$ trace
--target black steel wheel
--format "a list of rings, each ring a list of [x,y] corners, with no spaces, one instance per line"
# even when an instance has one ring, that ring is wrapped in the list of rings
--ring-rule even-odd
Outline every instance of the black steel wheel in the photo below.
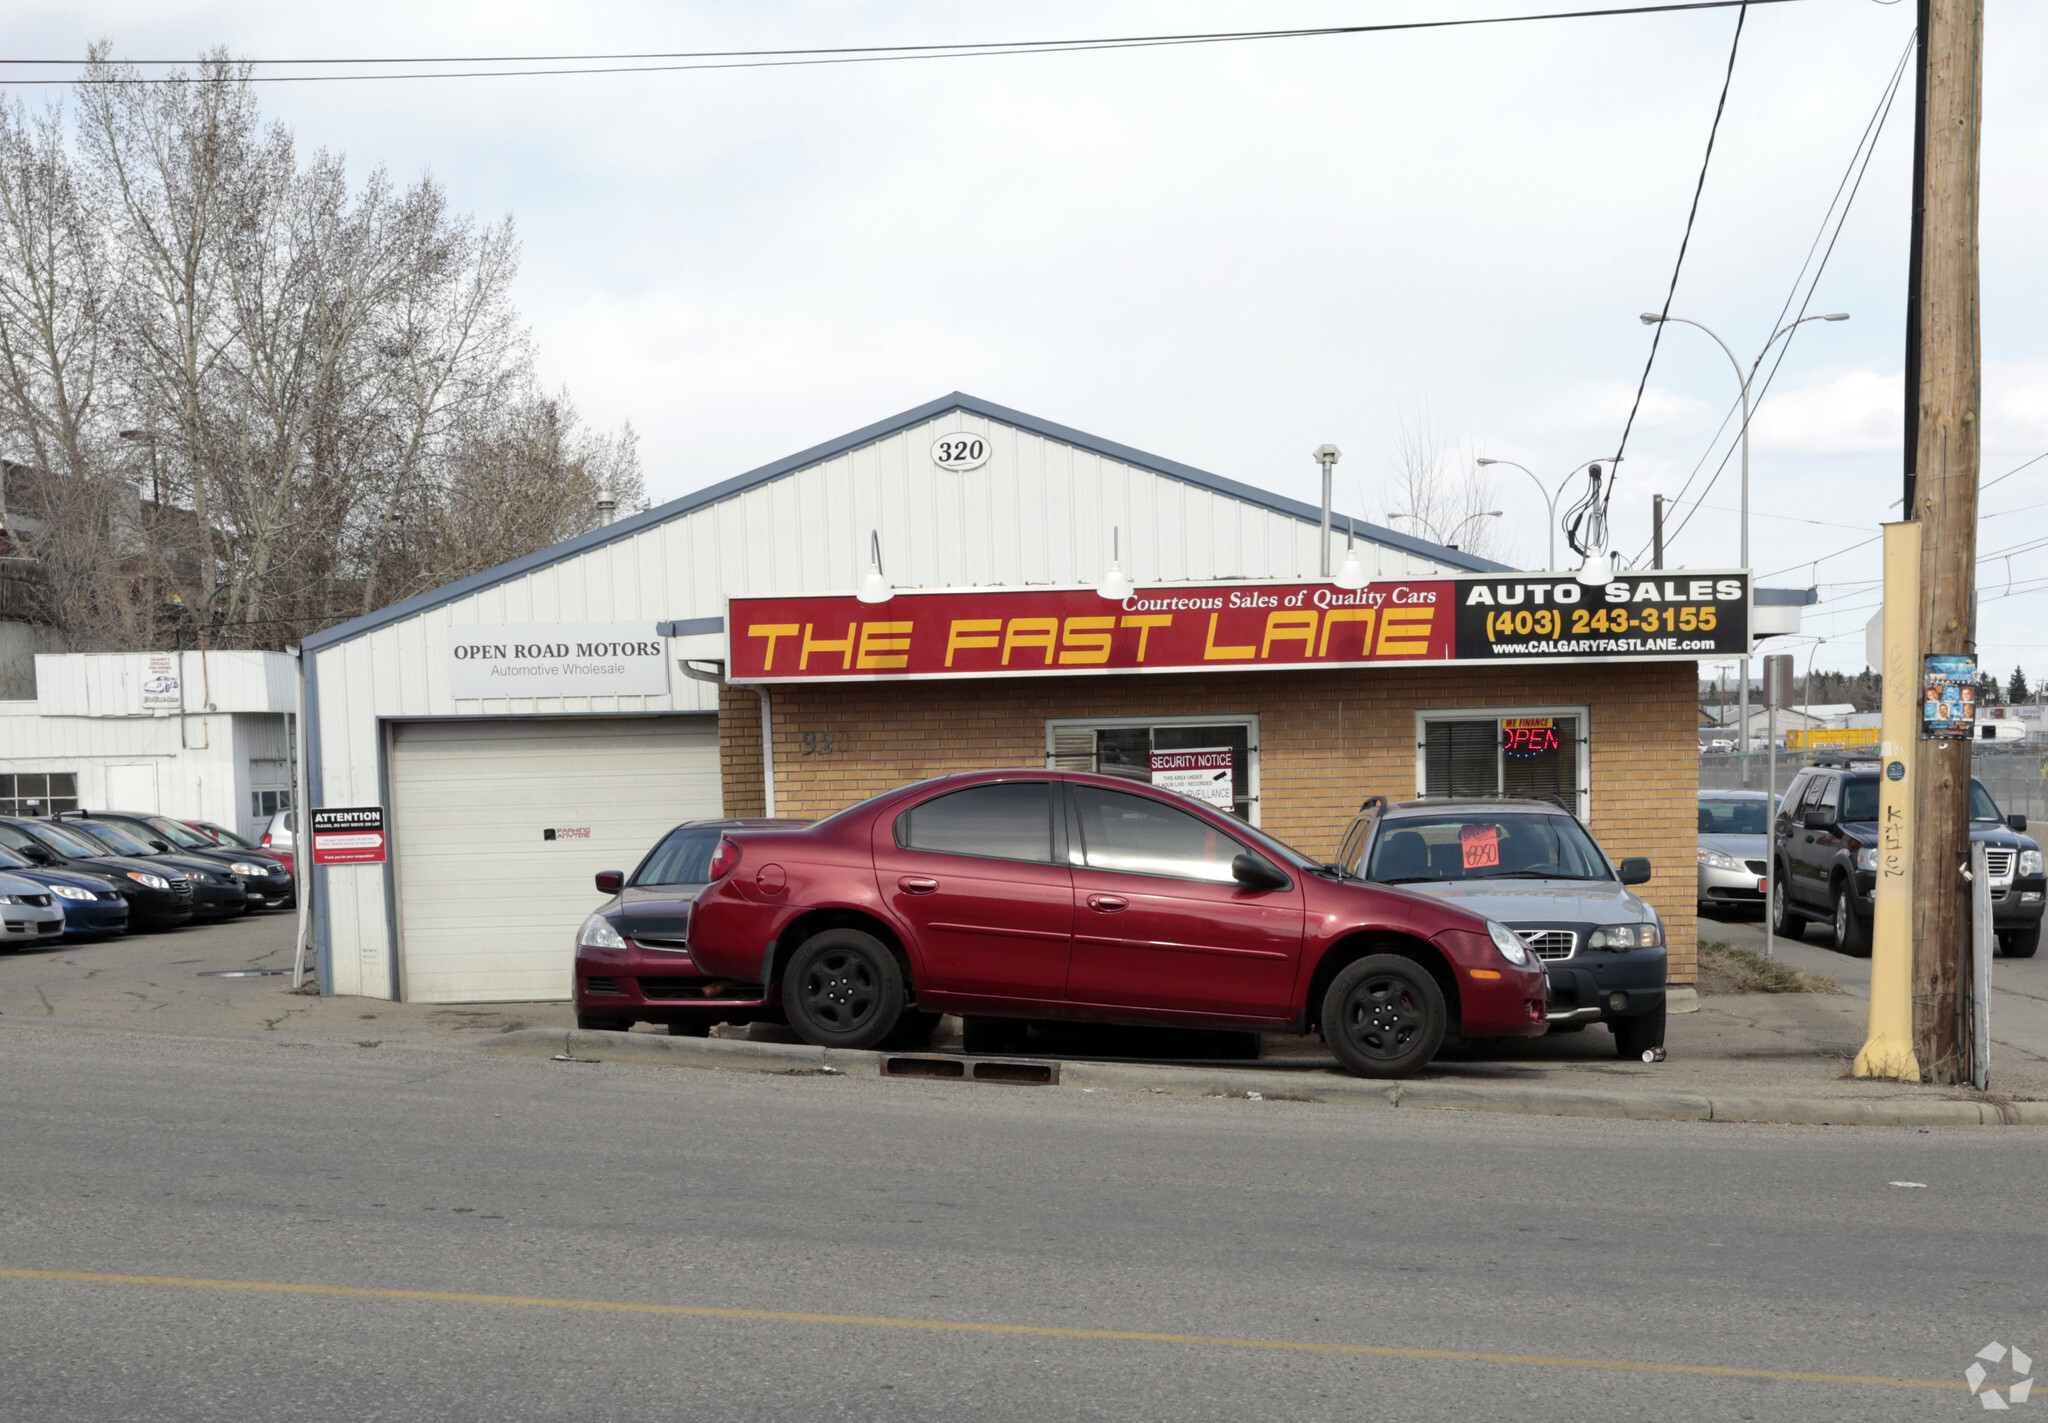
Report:
[[[872,1048],[881,1045],[896,1028],[908,1005],[903,974],[892,952],[876,937],[851,928],[832,928],[812,936],[795,952],[783,976],[783,1003],[792,1027],[803,1040],[814,1045],[845,1048]]]
[[[1780,861],[1770,879],[1768,890],[1768,912],[1772,920],[1773,931],[1778,936],[1797,940],[1803,938],[1805,922],[1792,908],[1785,890],[1786,875],[1784,863]]]
[[[1422,965],[1404,957],[1383,954],[1364,957],[1339,972],[1325,996],[1320,1021],[1324,1038],[1344,1068],[1356,1075],[1378,1078],[1401,1078],[1415,1074],[1433,1058],[1448,1030],[1448,1015],[1442,992],[1431,974]]]
[[[1615,1040],[1618,1057],[1627,1060],[1639,1059],[1645,1050],[1664,1047],[1667,1009],[1661,1006],[1652,1012],[1634,1017],[1611,1020],[1610,1024]]]
[[[1834,896],[1833,933],[1835,946],[1838,951],[1853,957],[1867,957],[1871,951],[1870,926],[1858,918],[1847,882],[1837,883]]]
[[[962,1018],[962,1051],[968,1056],[1002,1056],[1022,1053],[1026,1049],[1028,1022],[1021,1020],[970,1016]]]

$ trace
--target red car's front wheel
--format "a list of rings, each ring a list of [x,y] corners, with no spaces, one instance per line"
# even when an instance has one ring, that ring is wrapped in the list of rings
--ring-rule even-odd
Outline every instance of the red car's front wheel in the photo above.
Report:
[[[805,1041],[819,1046],[862,1049],[879,1046],[899,1023],[908,1002],[902,971],[891,951],[874,936],[846,927],[821,931],[803,943],[791,959],[783,977],[783,1005],[792,1027]]]
[[[1447,1032],[1448,1016],[1442,992],[1429,971],[1411,959],[1384,954],[1365,957],[1340,970],[1325,996],[1321,1020],[1323,1036],[1342,1066],[1356,1075],[1379,1078],[1404,1078],[1420,1070],[1432,1059]]]

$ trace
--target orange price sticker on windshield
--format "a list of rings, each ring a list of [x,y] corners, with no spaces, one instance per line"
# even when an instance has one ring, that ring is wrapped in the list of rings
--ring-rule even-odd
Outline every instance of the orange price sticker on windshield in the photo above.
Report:
[[[1459,832],[1464,868],[1471,869],[1500,865],[1498,827],[1492,825],[1476,826],[1463,826]]]

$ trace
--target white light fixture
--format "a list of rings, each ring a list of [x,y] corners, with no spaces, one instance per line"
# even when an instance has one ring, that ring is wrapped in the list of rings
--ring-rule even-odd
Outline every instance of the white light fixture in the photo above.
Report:
[[[1612,563],[1610,553],[1604,549],[1587,554],[1583,565],[1576,575],[1578,581],[1592,585],[1603,585],[1611,580],[1612,574]]]
[[[1130,597],[1135,591],[1134,585],[1121,567],[1120,556],[1120,528],[1113,528],[1113,556],[1111,564],[1097,590],[1100,597],[1119,602]]]
[[[1367,579],[1354,547],[1354,521],[1347,515],[1347,530],[1346,557],[1332,581],[1337,587],[1346,591],[1358,591],[1365,586]]]
[[[877,604],[889,601],[893,596],[893,589],[883,574],[878,531],[871,530],[871,569],[864,579],[857,596],[862,603]]]

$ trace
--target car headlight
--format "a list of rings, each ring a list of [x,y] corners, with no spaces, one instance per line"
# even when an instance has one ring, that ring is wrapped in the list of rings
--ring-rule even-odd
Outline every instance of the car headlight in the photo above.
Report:
[[[152,873],[136,871],[128,871],[127,877],[148,888],[156,890],[166,890],[170,888],[169,882],[166,878]]]
[[[76,901],[91,901],[97,898],[93,891],[79,887],[59,884],[51,886],[52,893],[61,899]]]
[[[1511,963],[1522,966],[1529,962],[1529,953],[1526,945],[1512,929],[1496,921],[1488,921],[1489,933],[1497,948]]]
[[[1656,922],[1637,924],[1610,925],[1595,929],[1587,939],[1588,949],[1626,950],[1657,947],[1661,944],[1661,928]]]
[[[1699,863],[1715,869],[1737,871],[1746,868],[1737,858],[1719,850],[1702,847],[1697,850],[1697,856]]]
[[[0,905],[11,905],[18,904],[22,902],[20,897],[14,895],[0,894]]]
[[[579,934],[578,946],[611,949],[623,949],[627,947],[626,942],[604,915],[595,913],[587,918]]]
[[[247,862],[236,862],[230,866],[231,871],[235,876],[256,877],[266,877],[270,872],[269,867]]]
[[[1857,870],[1874,872],[1877,864],[1877,850],[1874,846],[1861,849],[1856,853],[1855,866]]]
[[[2044,874],[2044,856],[2040,849],[2023,850],[2018,857],[2017,874],[2023,877],[2038,877]]]

